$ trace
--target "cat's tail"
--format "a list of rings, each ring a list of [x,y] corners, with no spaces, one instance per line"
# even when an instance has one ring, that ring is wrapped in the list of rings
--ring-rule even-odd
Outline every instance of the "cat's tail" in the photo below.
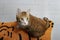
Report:
[[[53,27],[54,23],[53,24],[52,20],[50,20],[46,17],[44,17],[43,20],[46,21],[46,28]]]

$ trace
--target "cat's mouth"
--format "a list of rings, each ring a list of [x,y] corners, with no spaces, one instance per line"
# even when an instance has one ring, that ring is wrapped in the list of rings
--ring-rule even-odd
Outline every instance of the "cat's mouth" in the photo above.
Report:
[[[29,24],[30,23],[21,22],[17,23],[21,26],[28,26]]]
[[[27,26],[29,24],[24,23],[20,24],[23,26]]]
[[[29,24],[21,23],[20,22],[18,23],[19,27],[23,27],[21,28],[29,26]]]
[[[28,26],[28,24],[22,23],[21,22],[20,26]]]

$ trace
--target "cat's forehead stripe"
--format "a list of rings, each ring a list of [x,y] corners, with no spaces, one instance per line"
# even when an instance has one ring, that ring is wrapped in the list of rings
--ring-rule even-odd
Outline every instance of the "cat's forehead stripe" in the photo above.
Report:
[[[25,14],[28,13],[24,11],[20,13]]]

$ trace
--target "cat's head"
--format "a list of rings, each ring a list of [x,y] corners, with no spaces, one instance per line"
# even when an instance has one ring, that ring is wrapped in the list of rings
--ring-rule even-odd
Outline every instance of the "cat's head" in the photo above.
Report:
[[[16,15],[16,17],[17,21],[20,25],[25,26],[29,24],[29,18],[30,20],[29,12],[27,11],[21,11],[19,8]]]

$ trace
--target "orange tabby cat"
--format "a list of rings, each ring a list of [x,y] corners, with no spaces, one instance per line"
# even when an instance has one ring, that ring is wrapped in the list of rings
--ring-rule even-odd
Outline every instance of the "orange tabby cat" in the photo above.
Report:
[[[30,12],[26,11],[20,11],[20,9],[18,9],[18,12],[16,16],[16,19],[18,23],[17,29],[18,27],[18,29],[21,28],[28,32],[29,36],[34,37],[41,37],[45,32],[48,27],[49,29],[50,24],[48,18],[44,17],[43,19],[39,18],[36,17],[30,14]]]

